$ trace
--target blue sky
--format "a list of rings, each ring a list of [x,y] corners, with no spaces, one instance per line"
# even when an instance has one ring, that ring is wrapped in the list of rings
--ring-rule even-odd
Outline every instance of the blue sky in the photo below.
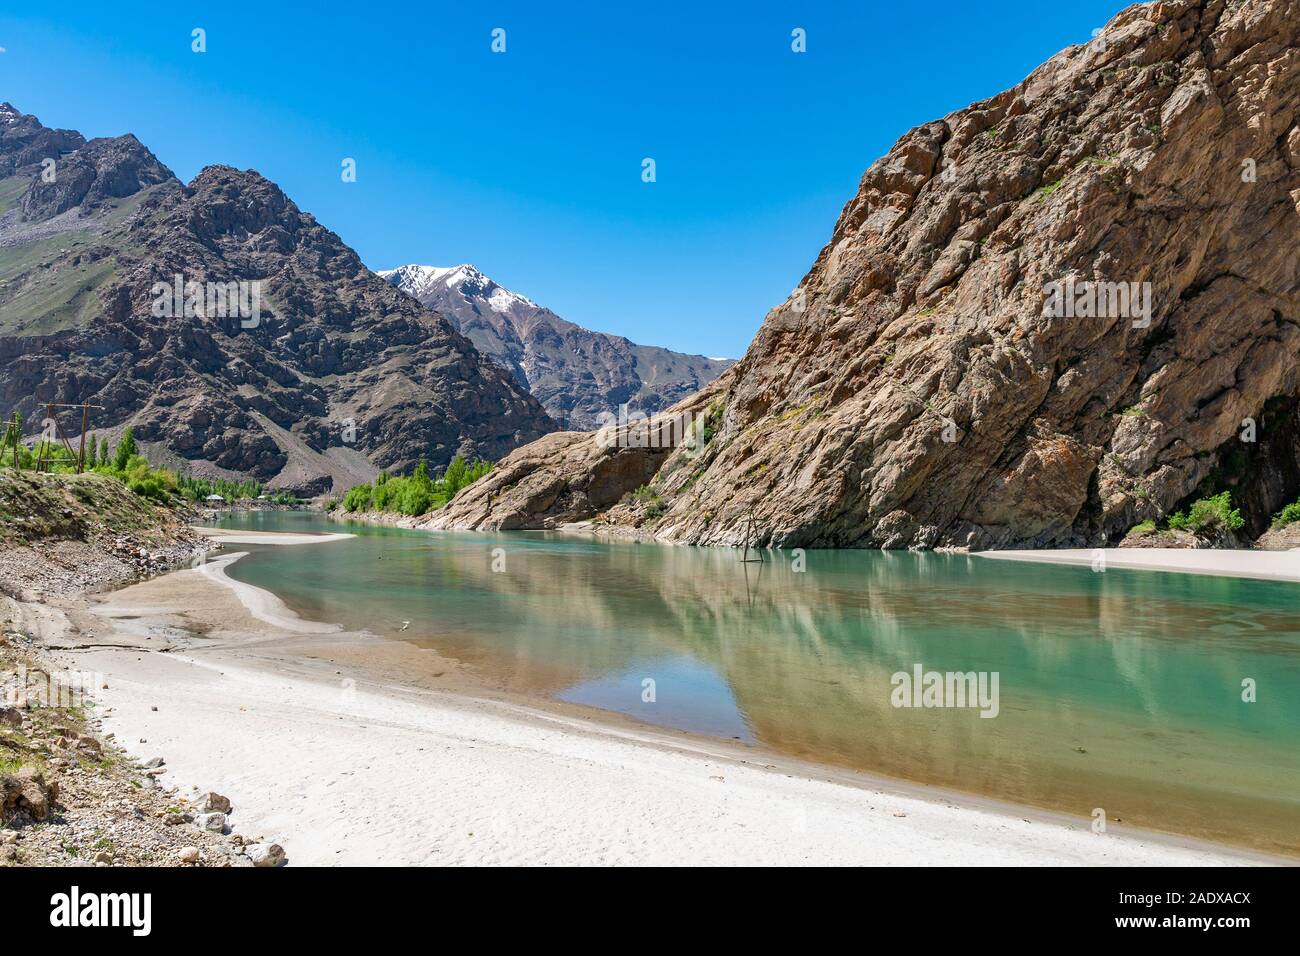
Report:
[[[685,351],[739,357],[769,308],[783,300],[813,262],[865,168],[909,128],[1011,86],[1059,49],[1088,39],[1123,4],[1084,0],[1049,7],[1038,0],[927,3],[533,3],[501,4],[222,3],[203,13],[177,11],[176,5],[67,1],[0,13],[0,96],[46,123],[97,136],[133,132],[185,181],[212,162],[259,170],[379,269],[413,261],[441,265],[472,262],[501,282],[585,326]],[[191,30],[206,29],[207,53],[191,53]],[[806,29],[807,53],[791,52],[791,30]],[[357,160],[357,182],[341,182],[343,158]],[[641,182],[644,157],[656,160],[657,183]],[[506,53],[491,52],[491,31],[506,30]]]

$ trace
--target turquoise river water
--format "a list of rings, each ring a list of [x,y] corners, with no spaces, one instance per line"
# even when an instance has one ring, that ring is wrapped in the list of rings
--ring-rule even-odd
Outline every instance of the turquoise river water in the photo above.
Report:
[[[355,531],[350,541],[297,547],[238,546],[250,555],[229,568],[232,577],[271,590],[300,615],[430,647],[463,663],[483,681],[506,690],[614,711],[647,723],[755,744],[798,757],[1090,816],[1101,807],[1110,819],[1300,856],[1300,585],[1187,575],[1004,562],[971,556],[857,551],[809,551],[802,572],[789,552],[766,552],[763,564],[742,563],[734,550],[597,542],[542,533],[439,534],[340,524],[319,515],[275,512],[232,515],[223,526],[272,531]],[[915,672],[997,674],[997,716],[981,718],[979,707],[899,707],[894,674]]]

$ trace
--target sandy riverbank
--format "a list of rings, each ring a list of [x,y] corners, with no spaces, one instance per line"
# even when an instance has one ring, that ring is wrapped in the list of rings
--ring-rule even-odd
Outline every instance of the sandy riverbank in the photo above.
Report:
[[[1147,570],[1250,578],[1263,580],[1300,581],[1300,552],[1250,550],[1141,548],[1017,550],[974,552],[975,556],[989,559],[1022,561],[1094,567],[1101,558],[1106,569]]]
[[[341,532],[322,534],[313,534],[248,530],[235,530],[211,527],[195,526],[191,529],[211,542],[223,545],[238,544],[265,544],[281,546],[288,546],[324,543],[352,538],[354,534]]]
[[[197,570],[180,571],[103,596],[89,605],[81,632],[96,629],[95,646],[73,653],[78,667],[104,673],[105,724],[136,757],[165,757],[167,784],[218,789],[234,801],[233,827],[283,844],[293,864],[531,863],[792,864],[1224,865],[1262,860],[1247,853],[1114,827],[1105,837],[1092,834],[1085,821],[802,764],[760,750],[599,719],[572,708],[552,710],[455,693],[471,686],[456,664],[408,644],[299,621],[267,592],[233,582],[223,573],[230,554]]]

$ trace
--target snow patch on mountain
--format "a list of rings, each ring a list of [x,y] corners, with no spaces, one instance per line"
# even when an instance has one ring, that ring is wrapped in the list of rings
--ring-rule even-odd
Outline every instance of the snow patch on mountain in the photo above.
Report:
[[[458,292],[467,299],[482,299],[494,312],[505,313],[515,306],[540,308],[535,302],[498,284],[470,263],[449,267],[411,264],[377,272],[379,276],[419,299],[429,296],[439,284]]]

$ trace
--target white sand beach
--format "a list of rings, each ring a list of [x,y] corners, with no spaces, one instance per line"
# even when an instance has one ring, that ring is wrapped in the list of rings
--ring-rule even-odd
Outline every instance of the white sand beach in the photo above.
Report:
[[[194,526],[193,530],[218,544],[266,544],[284,546],[315,544],[346,539],[354,537],[352,533],[341,533],[315,534],[242,530],[238,531],[210,527]]]
[[[975,556],[998,560],[1025,561],[1116,569],[1159,571],[1228,576],[1265,580],[1300,581],[1300,551],[1282,551],[1206,549],[1127,548],[1100,549],[1018,550],[974,552]]]
[[[731,864],[1232,865],[1274,861],[1248,852],[1115,826],[1104,836],[1090,832],[1088,821],[802,763],[754,748],[537,707],[400,684],[389,676],[438,655],[406,644],[302,622],[264,590],[230,581],[223,571],[233,555],[101,596],[79,615],[81,649],[55,652],[64,666],[101,672],[106,686],[97,696],[105,727],[134,757],[166,759],[162,785],[218,791],[233,801],[232,827],[246,836],[263,836],[284,845],[292,865],[376,864]],[[398,663],[382,677],[365,662],[384,658]]]

